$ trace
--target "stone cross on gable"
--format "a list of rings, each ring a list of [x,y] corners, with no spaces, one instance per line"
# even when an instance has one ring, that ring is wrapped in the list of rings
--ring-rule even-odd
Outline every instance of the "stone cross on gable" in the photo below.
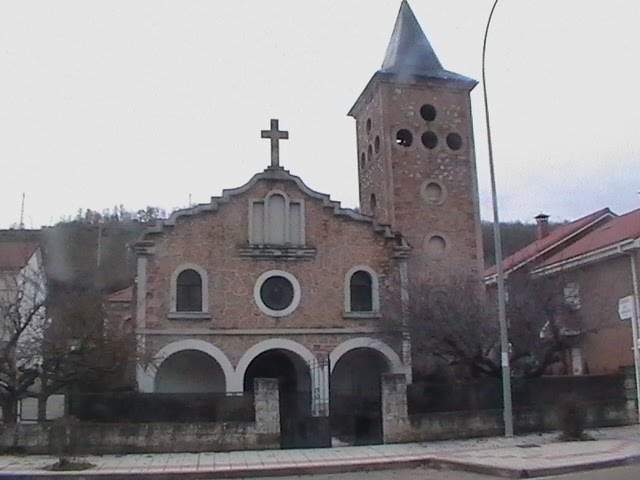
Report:
[[[261,130],[261,138],[266,139],[270,139],[271,143],[271,168],[275,168],[279,167],[279,141],[283,139],[289,139],[289,131],[279,131],[279,119],[271,119],[270,130]]]

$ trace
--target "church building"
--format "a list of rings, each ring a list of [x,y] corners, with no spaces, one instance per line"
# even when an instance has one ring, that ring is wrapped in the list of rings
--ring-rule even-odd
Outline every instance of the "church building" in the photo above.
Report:
[[[174,212],[169,218],[146,230],[133,247],[137,261],[136,281],[130,301],[136,333],[155,360],[153,366],[137,368],[137,385],[140,392],[201,392],[238,393],[251,391],[255,377],[279,378],[281,403],[295,396],[284,408],[322,418],[348,407],[349,397],[378,394],[381,373],[404,374],[411,383],[413,358],[422,353],[413,351],[408,326],[412,303],[423,286],[445,286],[456,277],[480,282],[483,266],[470,94],[477,81],[444,69],[407,2],[403,0],[381,69],[376,71],[348,113],[355,120],[360,209],[346,209],[326,194],[315,191],[281,165],[278,146],[289,137],[275,119],[261,137],[271,143],[271,164],[242,186],[226,190],[209,202]]]

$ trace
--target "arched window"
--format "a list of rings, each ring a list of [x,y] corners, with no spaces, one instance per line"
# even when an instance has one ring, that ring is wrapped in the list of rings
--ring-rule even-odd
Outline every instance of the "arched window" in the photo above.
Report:
[[[201,275],[196,271],[192,269],[185,269],[178,275],[176,283],[176,312],[202,312],[203,300],[202,290],[203,284]]]
[[[369,312],[373,311],[372,277],[368,272],[360,270],[356,272],[351,276],[349,288],[350,288],[350,312]]]

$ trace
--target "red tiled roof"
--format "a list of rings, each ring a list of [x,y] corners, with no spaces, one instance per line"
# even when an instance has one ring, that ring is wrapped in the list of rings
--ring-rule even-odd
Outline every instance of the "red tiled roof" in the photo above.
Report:
[[[556,227],[545,237],[539,240],[533,242],[503,260],[503,266],[505,273],[532,260],[545,251],[567,239],[567,238],[605,215],[613,215],[609,208],[604,208],[567,224]],[[495,265],[485,270],[484,274],[485,278],[496,274],[496,267]]]
[[[0,270],[11,271],[19,270],[26,265],[28,261],[37,249],[39,245],[37,242],[29,241],[2,241],[0,244]]]
[[[542,265],[545,266],[561,261],[576,257],[612,245],[616,244],[624,240],[640,238],[640,208],[617,217],[589,233],[581,239],[561,250],[546,260]]]
[[[133,299],[133,287],[131,286],[124,289],[115,292],[109,295],[106,299],[110,302],[131,302]]]

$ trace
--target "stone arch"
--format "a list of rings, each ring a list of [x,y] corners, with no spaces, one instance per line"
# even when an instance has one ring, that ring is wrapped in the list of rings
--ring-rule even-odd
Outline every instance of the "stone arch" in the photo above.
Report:
[[[140,391],[149,393],[155,391],[155,383],[158,372],[162,362],[174,354],[182,351],[193,350],[207,354],[215,360],[223,371],[225,380],[225,388],[226,392],[231,392],[230,387],[234,377],[234,370],[231,363],[223,351],[219,348],[204,340],[192,339],[187,339],[173,342],[160,349],[154,358],[157,364],[146,368],[138,367],[137,375],[138,385]]]
[[[405,366],[402,362],[398,354],[389,346],[380,340],[369,337],[360,337],[347,340],[337,346],[330,354],[330,367],[332,372],[342,356],[350,351],[361,348],[365,348],[375,350],[382,354],[388,365],[390,373],[404,374],[406,377],[410,367]]]
[[[316,362],[316,357],[311,351],[301,344],[288,339],[278,338],[261,341],[254,345],[245,352],[237,364],[230,391],[235,392],[242,392],[245,373],[251,362],[259,355],[269,350],[285,350],[299,355],[307,364],[312,365]],[[312,377],[312,383],[315,381]]]
[[[208,290],[209,285],[208,272],[202,267],[194,263],[182,263],[172,273],[170,281],[170,313],[177,313],[177,281],[179,274],[186,270],[194,270],[200,275],[202,282],[202,313],[209,313],[209,295]]]

